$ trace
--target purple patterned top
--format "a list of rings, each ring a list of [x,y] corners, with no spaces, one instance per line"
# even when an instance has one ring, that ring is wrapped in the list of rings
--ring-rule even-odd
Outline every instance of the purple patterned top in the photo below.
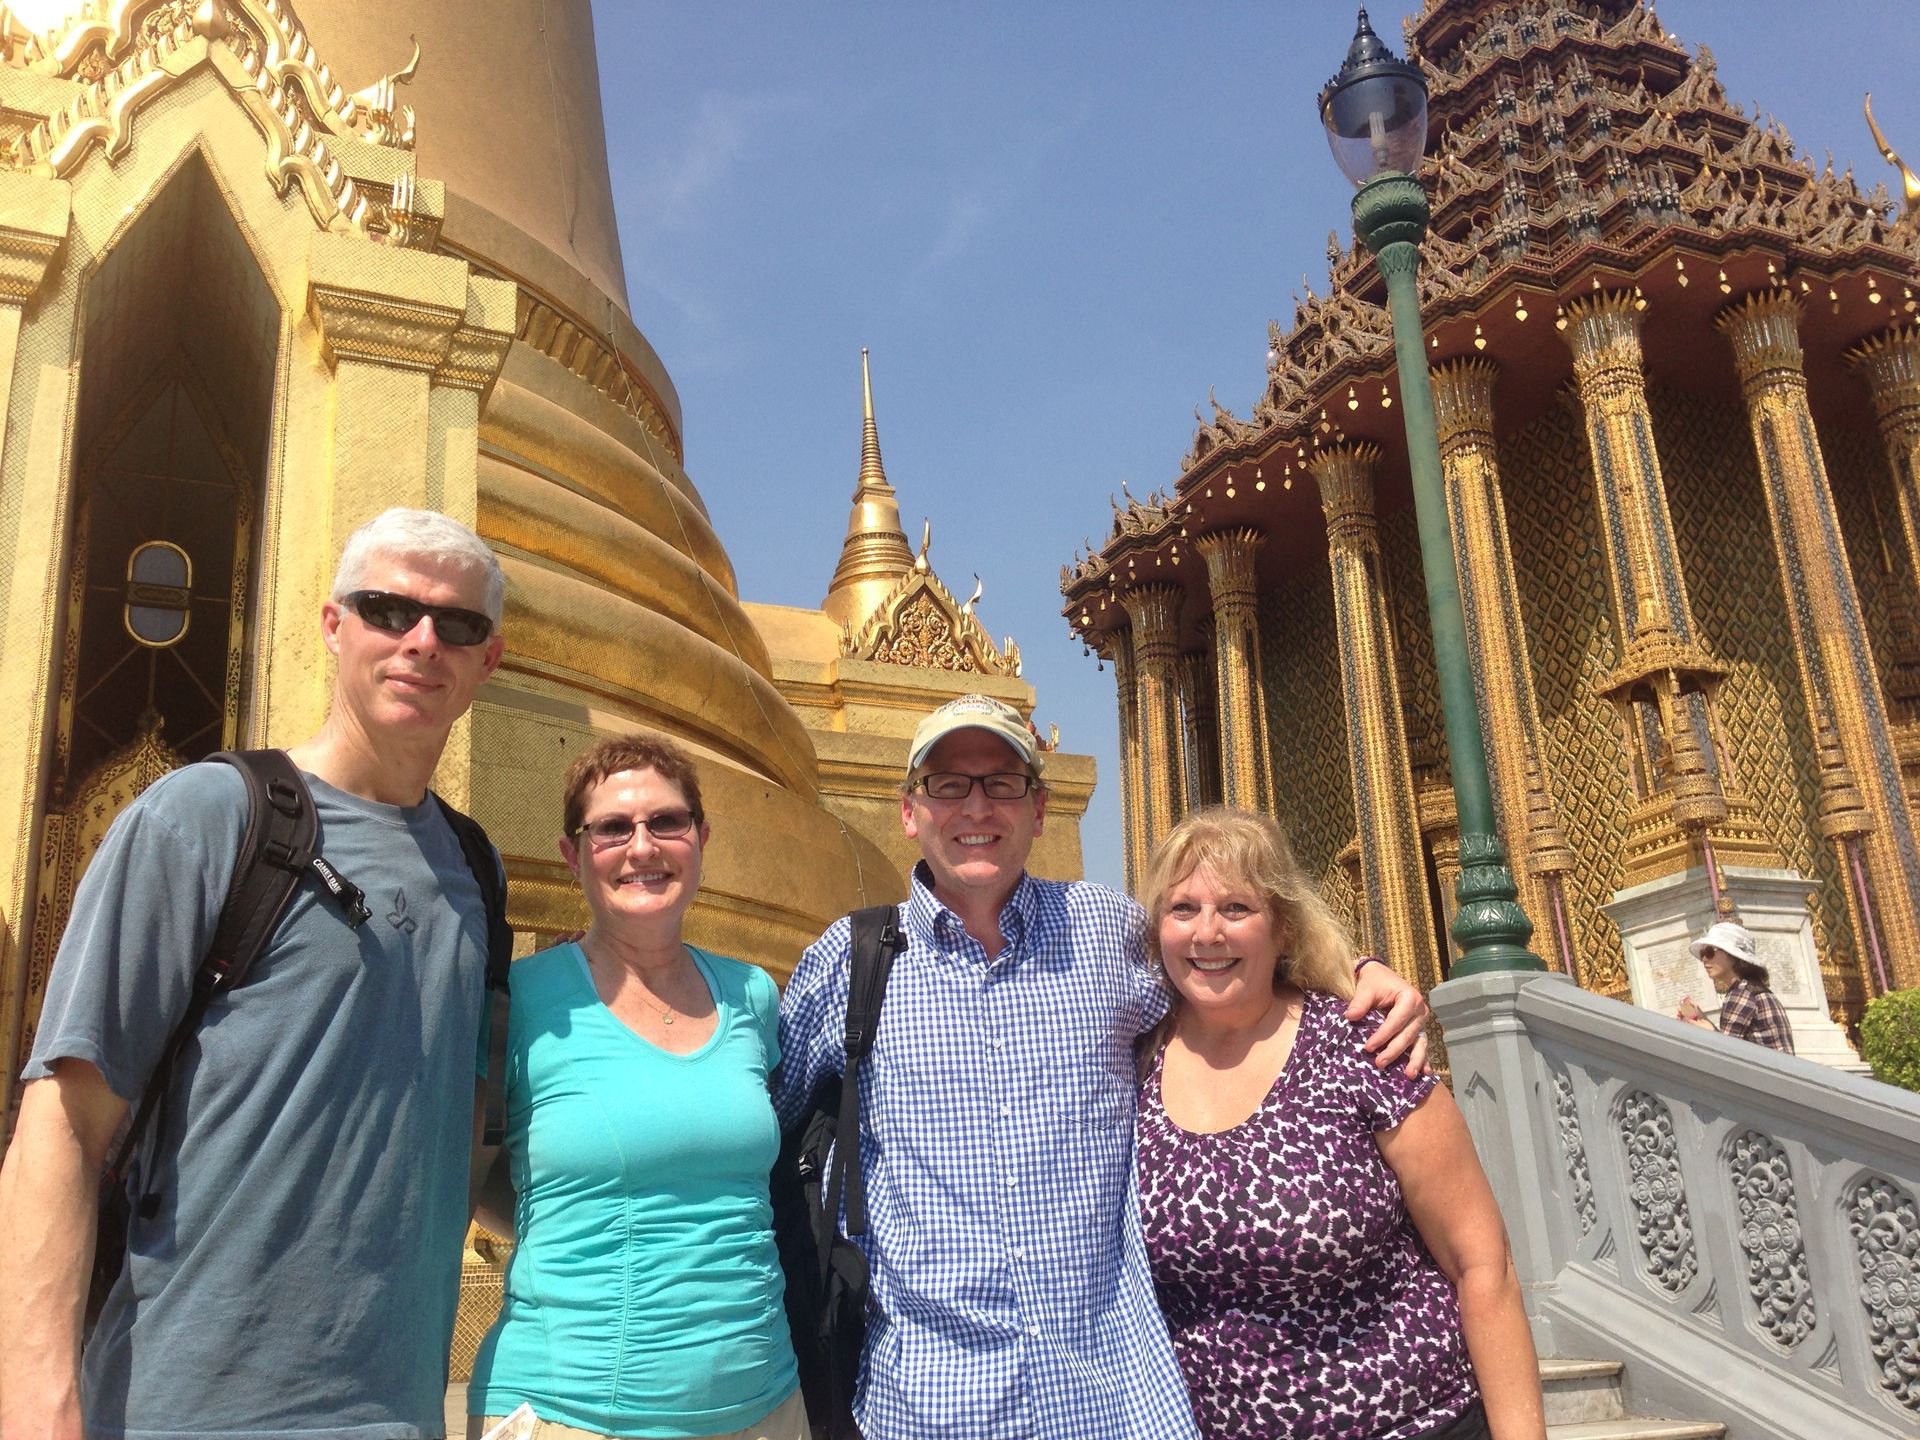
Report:
[[[1191,1134],[1174,1125],[1163,1108],[1159,1058],[1143,1084],[1138,1111],[1137,1160],[1144,1227],[1157,1293],[1206,1440],[1286,1435],[1293,1440],[1401,1440],[1454,1419],[1477,1397],[1452,1284],[1430,1256],[1406,1212],[1397,1180],[1379,1153],[1374,1133],[1401,1124],[1437,1082],[1374,1068],[1361,1043],[1380,1017],[1350,1025],[1337,999],[1309,991],[1292,1052],[1261,1108],[1240,1125],[1216,1134]]]

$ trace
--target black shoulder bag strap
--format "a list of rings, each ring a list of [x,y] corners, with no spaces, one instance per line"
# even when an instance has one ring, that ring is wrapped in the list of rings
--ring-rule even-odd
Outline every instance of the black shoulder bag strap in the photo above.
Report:
[[[493,1150],[505,1141],[505,1078],[508,1032],[508,990],[513,938],[507,915],[506,896],[495,849],[480,824],[435,794],[434,798],[460,844],[464,858],[480,889],[486,914],[488,945],[486,984],[490,995],[488,1025],[488,1066],[486,1074],[482,1146]],[[476,1189],[486,1176],[473,1175]]]
[[[207,759],[232,765],[245,781],[248,802],[246,826],[212,942],[197,969],[187,1009],[167,1041],[109,1169],[111,1178],[123,1178],[151,1119],[155,1133],[165,1130],[164,1109],[174,1067],[188,1040],[196,1032],[214,998],[240,984],[269,941],[302,875],[314,871],[355,927],[367,917],[361,893],[320,858],[316,849],[318,826],[308,788],[297,767],[281,749],[215,753]],[[141,1214],[157,1214],[158,1196],[150,1188],[140,1199]]]
[[[851,913],[851,948],[844,1044],[845,1052],[831,1175],[823,1209],[830,1226],[839,1214],[843,1194],[846,1208],[846,1235],[864,1235],[868,1226],[861,1152],[859,1072],[875,1041],[885,989],[895,957],[906,945],[896,905],[861,908]]]

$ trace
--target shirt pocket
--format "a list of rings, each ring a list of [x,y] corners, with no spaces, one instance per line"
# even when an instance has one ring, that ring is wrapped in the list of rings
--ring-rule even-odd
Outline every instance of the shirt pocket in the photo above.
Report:
[[[1135,1111],[1135,1091],[1130,1078],[1117,1075],[1107,1067],[1082,1065],[1076,1070],[1074,1089],[1068,1108],[1070,1118],[1083,1128],[1094,1131],[1130,1131]]]

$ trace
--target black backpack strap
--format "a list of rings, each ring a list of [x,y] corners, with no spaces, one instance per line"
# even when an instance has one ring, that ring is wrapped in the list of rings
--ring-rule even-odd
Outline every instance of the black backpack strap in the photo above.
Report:
[[[832,1171],[824,1209],[828,1218],[838,1216],[843,1193],[846,1210],[845,1234],[852,1236],[866,1233],[867,1219],[859,1121],[859,1072],[875,1041],[886,984],[896,955],[907,946],[896,905],[883,905],[852,911],[848,1001],[845,1020],[845,1052]]]
[[[486,981],[490,994],[488,1048],[482,1145],[492,1150],[503,1143],[505,1131],[505,1078],[508,1032],[508,990],[513,938],[507,915],[506,894],[496,850],[480,824],[435,794],[434,798],[454,834],[481,893],[486,915],[488,942]],[[485,1176],[475,1176],[476,1191]]]
[[[302,875],[316,868],[317,819],[305,780],[283,750],[217,752],[207,760],[229,764],[241,773],[247,793],[247,821],[214,937],[196,972],[187,1009],[168,1039],[110,1167],[113,1177],[122,1177],[156,1111],[163,1109],[172,1071],[187,1041],[197,1030],[214,998],[240,984],[265,948]],[[151,1213],[156,1197],[151,1192],[141,1199],[142,1213]],[[335,872],[332,880],[353,891]],[[154,1129],[164,1129],[163,1113]]]

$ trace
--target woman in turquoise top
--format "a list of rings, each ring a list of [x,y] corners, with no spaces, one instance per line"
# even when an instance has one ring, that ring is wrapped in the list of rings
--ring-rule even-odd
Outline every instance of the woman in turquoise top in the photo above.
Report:
[[[698,888],[707,835],[694,766],[679,748],[651,737],[603,739],[568,769],[561,853],[583,888],[592,922],[582,938],[520,960],[512,967],[505,1164],[513,1200],[483,1206],[482,1223],[516,1233],[500,1318],[479,1348],[468,1393],[471,1437],[526,1402],[541,1420],[540,1440],[592,1437],[725,1437],[729,1440],[805,1440],[807,1425],[787,1323],[766,1182],[780,1142],[766,1080],[779,1061],[776,986],[759,968],[686,945],[681,924]]]

